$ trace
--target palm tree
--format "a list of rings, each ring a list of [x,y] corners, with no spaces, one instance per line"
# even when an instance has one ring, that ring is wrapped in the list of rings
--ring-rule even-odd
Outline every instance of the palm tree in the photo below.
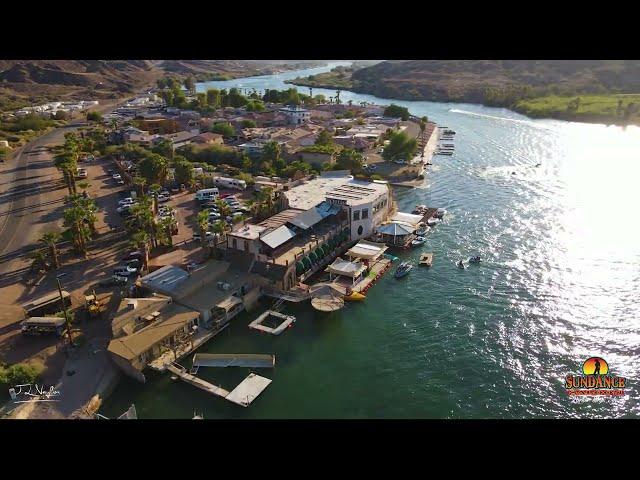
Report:
[[[34,251],[29,255],[32,260],[32,269],[39,271],[48,269],[47,268],[46,255],[44,251],[40,249]]]
[[[85,256],[87,255],[87,248],[86,243],[90,235],[90,230],[84,222],[86,214],[83,208],[79,206],[75,206],[65,209],[63,214],[65,226],[69,227],[70,229],[75,250],[79,253]]]
[[[420,126],[422,143],[422,151],[421,158],[425,157],[424,156],[424,146],[425,148],[424,141],[424,137],[427,121],[427,117],[425,116],[421,118],[420,122]]]
[[[58,255],[57,244],[61,239],[61,234],[57,232],[45,232],[40,239],[40,242],[47,246],[49,249],[49,253],[53,263],[54,268],[56,269],[60,268],[59,256]]]
[[[199,229],[201,240],[201,245],[204,249],[207,247],[206,232],[208,231],[209,223],[209,217],[208,210],[203,210],[198,213],[197,218],[198,229]]]
[[[135,188],[136,188],[136,192],[141,196],[144,196],[145,194],[144,188],[147,182],[146,178],[139,176],[137,176],[132,179],[132,183]]]
[[[260,208],[261,205],[257,201],[253,199],[250,199],[245,202],[246,205],[249,209],[252,217],[256,217]]]
[[[215,204],[219,211],[221,216],[223,219],[230,215],[231,215],[232,212],[230,207],[229,206],[225,201],[221,200],[217,200]]]
[[[143,264],[142,266],[143,270],[147,270],[148,266],[149,258],[149,246],[150,238],[148,233],[144,231],[138,231],[133,234],[131,238],[131,243],[135,248],[140,249],[143,256]]]

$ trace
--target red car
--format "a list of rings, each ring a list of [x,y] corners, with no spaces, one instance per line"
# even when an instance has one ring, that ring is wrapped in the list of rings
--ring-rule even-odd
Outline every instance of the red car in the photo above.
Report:
[[[221,199],[223,199],[232,195],[231,193],[222,193],[224,194],[220,194],[219,197]]]

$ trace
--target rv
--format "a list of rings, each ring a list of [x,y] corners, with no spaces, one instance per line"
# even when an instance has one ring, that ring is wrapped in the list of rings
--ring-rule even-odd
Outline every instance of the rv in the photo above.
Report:
[[[196,199],[200,202],[210,201],[213,200],[217,200],[219,196],[219,192],[218,188],[210,188],[208,189],[204,189],[196,191]]]
[[[247,186],[245,180],[239,180],[231,178],[223,177],[214,177],[214,182],[217,186],[225,188],[241,190],[245,190]]]
[[[30,317],[21,323],[21,332],[25,335],[43,335],[54,334],[61,337],[65,331],[65,324],[66,322],[64,318],[56,317]]]

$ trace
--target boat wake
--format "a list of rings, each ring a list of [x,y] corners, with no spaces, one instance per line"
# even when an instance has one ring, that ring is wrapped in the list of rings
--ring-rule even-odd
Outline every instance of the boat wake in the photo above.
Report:
[[[545,130],[552,130],[551,128],[544,126],[532,121],[497,116],[485,114],[458,109],[450,109],[449,112],[462,114],[479,117],[511,122],[524,124],[526,125]]]

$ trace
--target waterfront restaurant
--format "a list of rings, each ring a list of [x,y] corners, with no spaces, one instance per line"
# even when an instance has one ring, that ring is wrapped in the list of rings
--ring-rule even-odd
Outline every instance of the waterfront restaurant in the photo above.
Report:
[[[403,247],[409,244],[415,231],[415,228],[409,224],[402,222],[397,222],[391,221],[377,228],[377,235],[380,241],[384,242],[387,246],[394,246]]]
[[[345,260],[338,256],[326,269],[325,271],[329,273],[329,280],[333,281],[337,279],[340,284],[339,277],[344,277],[348,278],[349,286],[353,287],[361,278],[363,274],[367,271],[367,267],[360,261],[351,261]]]

